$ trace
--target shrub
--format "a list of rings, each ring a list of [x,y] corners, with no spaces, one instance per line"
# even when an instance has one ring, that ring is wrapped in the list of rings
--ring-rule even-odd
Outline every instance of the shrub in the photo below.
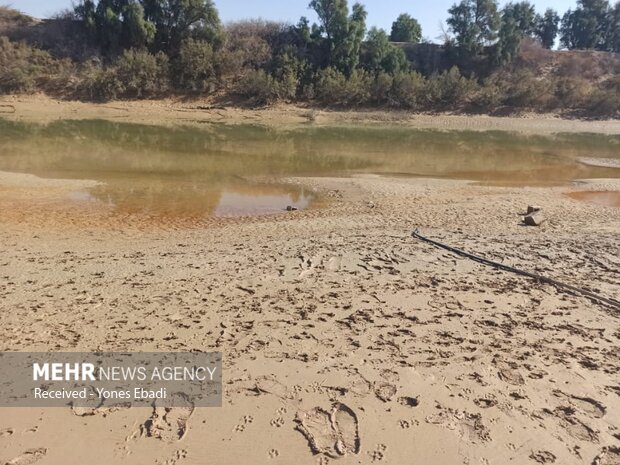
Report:
[[[317,76],[316,81],[315,90],[317,98],[325,103],[337,105],[363,105],[369,102],[371,95],[371,88],[373,81],[372,77],[367,71],[355,70],[348,79],[344,74],[333,68],[329,67],[320,71]]]
[[[389,97],[389,104],[396,107],[411,109],[416,109],[422,106],[425,98],[425,93],[426,81],[423,76],[416,72],[409,72],[407,73],[401,73],[394,76],[392,88]]]
[[[252,103],[263,105],[274,103],[281,98],[282,90],[281,84],[272,76],[268,74],[263,70],[251,70],[242,78],[238,84],[237,89],[238,94],[251,100]]]
[[[182,43],[179,53],[174,65],[175,69],[176,83],[180,89],[192,92],[205,93],[213,92],[217,88],[219,79],[216,69],[216,56],[210,44],[203,41],[188,39]]]
[[[79,98],[93,101],[102,102],[113,100],[117,98],[124,90],[122,83],[118,79],[115,69],[91,68],[84,73],[84,76],[77,87],[77,93]]]
[[[4,93],[21,92],[34,92],[38,85],[55,76],[65,71],[69,65],[68,61],[54,59],[49,53],[32,47],[24,43],[17,43],[9,41],[6,37],[0,37],[0,92]]]
[[[453,67],[448,71],[446,71],[441,74],[432,76],[428,81],[427,89],[427,93],[429,101],[435,104],[453,106],[458,106],[466,102],[468,98],[477,90],[477,84],[475,80],[471,80],[461,75],[460,71],[457,67]]]
[[[376,77],[374,81],[371,86],[371,98],[374,104],[382,105],[386,104],[390,102],[390,97],[392,86],[393,88],[394,79],[391,75],[385,72],[379,72]]]
[[[614,117],[620,117],[620,76],[614,76],[603,83],[601,87],[592,93],[586,105],[586,109],[592,114],[597,116]]]
[[[549,107],[553,100],[554,93],[553,84],[549,79],[538,78],[530,71],[524,70],[511,73],[508,85],[506,99],[506,104],[516,107],[538,110],[544,109]]]
[[[165,91],[169,88],[169,66],[168,57],[160,51],[156,56],[144,50],[129,49],[125,51],[116,64],[116,72],[117,78],[121,85],[125,96],[137,98],[143,98],[159,94]]]

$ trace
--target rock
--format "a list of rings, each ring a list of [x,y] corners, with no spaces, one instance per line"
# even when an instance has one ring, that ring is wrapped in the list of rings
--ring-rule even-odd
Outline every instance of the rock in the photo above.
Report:
[[[534,205],[531,205],[527,207],[527,213],[528,215],[532,213],[537,212],[542,210],[542,207]]]
[[[289,211],[297,211],[298,209],[297,207],[291,206],[290,205],[286,207],[286,210]]]
[[[524,217],[524,223],[529,226],[540,226],[545,220],[544,216],[540,210],[538,210],[530,213]]]

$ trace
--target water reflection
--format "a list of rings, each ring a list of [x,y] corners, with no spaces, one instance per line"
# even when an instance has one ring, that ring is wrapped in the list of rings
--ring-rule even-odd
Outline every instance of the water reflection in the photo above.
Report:
[[[577,178],[618,177],[620,170],[608,167],[591,166],[578,162],[581,156],[620,159],[620,137],[588,134],[545,136],[526,136],[503,132],[469,132],[416,130],[400,127],[385,128],[309,127],[281,130],[256,126],[210,125],[201,128],[189,127],[170,128],[102,121],[61,121],[46,125],[11,122],[0,119],[0,170],[27,173],[50,178],[89,179],[103,182],[98,187],[71,197],[76,202],[100,202],[121,212],[163,216],[186,216],[191,217],[257,214],[279,211],[289,205],[304,209],[312,204],[313,198],[299,189],[288,186],[260,183],[257,179],[276,179],[287,176],[349,175],[355,173],[383,173],[468,179],[494,184],[528,185],[564,183]]]

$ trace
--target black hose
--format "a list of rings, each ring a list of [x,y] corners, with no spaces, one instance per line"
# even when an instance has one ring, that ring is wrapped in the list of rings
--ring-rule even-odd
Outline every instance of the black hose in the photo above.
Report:
[[[590,299],[609,306],[616,310],[620,310],[620,301],[599,295],[588,290],[560,282],[554,279],[519,269],[475,255],[428,238],[420,234],[418,228],[411,233],[413,237],[438,247],[480,263],[489,266],[505,271],[528,277],[540,282],[547,283],[554,286],[559,290],[568,290],[586,297]]]

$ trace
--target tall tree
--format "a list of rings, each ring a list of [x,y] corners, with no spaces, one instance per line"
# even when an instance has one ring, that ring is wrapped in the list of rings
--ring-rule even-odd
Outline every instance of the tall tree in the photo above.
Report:
[[[491,45],[497,38],[497,34],[501,21],[496,0],[461,0],[461,2],[452,6],[448,11],[450,15],[447,21],[451,31],[455,34],[457,44],[468,54],[473,55],[481,53],[485,45]]]
[[[498,40],[495,46],[494,60],[497,64],[502,65],[509,63],[517,56],[523,36],[523,32],[520,27],[519,24],[512,15],[508,14],[503,16],[501,25],[498,36]]]
[[[557,37],[559,29],[560,18],[558,14],[555,10],[548,8],[545,12],[543,16],[537,16],[536,35],[544,48],[550,49],[554,46],[556,37]]]
[[[605,50],[607,47],[607,40],[609,27],[610,9],[609,4],[607,0],[577,0],[577,7],[573,10],[568,10],[562,19],[561,34],[561,42],[564,47],[571,49],[590,49]]]
[[[408,64],[404,51],[400,48],[390,43],[389,38],[385,30],[374,27],[368,31],[366,40],[364,44],[363,63],[364,67],[369,70],[375,72],[384,71],[391,74],[395,74],[407,70]]]
[[[404,13],[399,15],[397,19],[393,22],[391,31],[390,40],[393,42],[402,42],[419,43],[422,35],[422,31],[420,23],[414,18],[408,14]]]
[[[515,3],[509,3],[504,7],[502,15],[505,20],[511,19],[514,23],[517,30],[520,31],[523,36],[530,36],[534,34],[536,29],[536,15],[535,8],[528,0]]]
[[[334,67],[349,76],[359,63],[361,45],[366,32],[366,22],[367,12],[361,4],[355,3],[352,7],[351,15],[349,16],[347,0],[312,0],[308,6],[316,12],[320,22],[320,31],[324,36],[325,47],[327,55],[327,64]]]
[[[620,0],[615,5],[610,11],[608,17],[608,29],[606,41],[606,49],[613,52],[620,53]]]
[[[156,35],[155,42],[158,48],[172,53],[176,53],[185,39],[190,38],[202,39],[211,42],[218,42],[221,31],[221,25],[218,12],[212,0],[142,0],[146,18],[156,26]]]
[[[78,19],[82,20],[87,30],[105,54],[115,54],[126,48],[138,48],[146,46],[152,42],[155,32],[155,25],[145,18],[143,6],[136,0],[99,0],[97,4],[92,0],[83,0],[75,6],[74,11]]]

